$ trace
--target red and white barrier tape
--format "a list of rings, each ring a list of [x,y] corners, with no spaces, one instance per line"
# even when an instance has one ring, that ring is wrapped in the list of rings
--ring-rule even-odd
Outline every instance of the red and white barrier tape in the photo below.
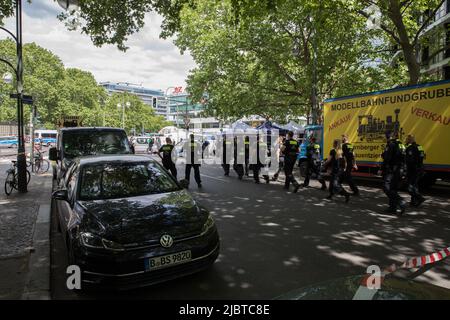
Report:
[[[408,259],[399,266],[393,264],[382,271],[380,277],[379,285],[381,286],[385,276],[386,276],[401,269],[407,269],[416,268],[424,266],[428,264],[432,264],[443,260],[450,256],[450,246],[442,250],[426,255],[412,258]],[[361,284],[354,296],[352,300],[371,300],[376,293],[379,288],[374,288],[368,287],[368,280],[373,279],[374,275],[369,274],[362,279]]]

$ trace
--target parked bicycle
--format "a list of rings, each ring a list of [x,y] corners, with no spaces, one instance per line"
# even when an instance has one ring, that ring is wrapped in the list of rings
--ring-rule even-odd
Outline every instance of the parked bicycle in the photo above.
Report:
[[[29,159],[27,162],[27,167],[32,167],[32,172],[34,172],[37,174],[41,174],[45,173],[49,170],[50,166],[50,162],[46,159],[45,160],[43,156],[45,152],[46,151],[42,151],[42,152],[37,149],[35,149],[34,160],[33,164]]]
[[[7,175],[4,186],[6,195],[10,195],[11,194],[13,189],[17,190],[18,186],[18,178],[17,161],[12,161],[12,163],[11,167],[7,171]],[[29,182],[31,177],[30,173],[27,169],[26,171],[27,179],[27,185]]]

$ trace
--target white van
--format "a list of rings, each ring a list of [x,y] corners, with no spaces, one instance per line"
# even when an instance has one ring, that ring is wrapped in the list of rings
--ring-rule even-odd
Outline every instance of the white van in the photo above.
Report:
[[[134,151],[136,154],[141,153],[145,153],[145,154],[149,153],[149,137],[143,136],[136,136],[131,138],[131,141],[134,148]]]

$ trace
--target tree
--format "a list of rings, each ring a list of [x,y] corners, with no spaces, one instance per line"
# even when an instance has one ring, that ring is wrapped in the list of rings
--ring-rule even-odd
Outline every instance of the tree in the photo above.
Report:
[[[121,111],[117,107],[118,101],[128,101],[132,104],[126,115],[126,127],[128,131],[135,127],[138,133],[143,128],[148,131],[157,131],[168,124],[163,118],[155,115],[152,107],[144,104],[137,96],[130,94],[108,96],[106,90],[98,85],[93,75],[89,72],[74,68],[65,68],[60,59],[51,52],[35,44],[25,44],[23,50],[24,72],[24,93],[33,97],[39,120],[38,127],[55,128],[60,118],[65,115],[77,115],[82,117],[84,126],[102,126],[103,124],[116,127],[121,127]],[[15,121],[17,117],[16,100],[9,98],[9,94],[14,91],[15,83],[7,84],[0,82],[0,121]],[[2,57],[11,61],[15,60],[15,43],[11,40],[1,40],[0,45],[0,52]],[[24,119],[27,124],[30,119],[31,106],[25,105]],[[0,75],[11,71],[6,64],[0,64]]]
[[[376,9],[380,12],[379,22],[377,21],[378,26],[386,38],[386,40],[402,51],[403,61],[407,67],[410,85],[418,84],[420,78],[420,64],[419,59],[421,47],[419,43],[427,41],[425,37],[421,37],[422,33],[433,20],[436,13],[440,7],[444,4],[445,0],[360,0],[356,1],[352,0],[344,0],[343,4],[347,6],[350,10],[368,19],[373,18],[367,8]],[[439,52],[446,49],[440,48]],[[435,56],[438,52],[431,54]]]
[[[381,79],[375,67],[363,61],[372,59],[370,32],[365,32],[365,20],[361,18],[355,20],[344,6],[335,6],[334,1],[284,1],[279,3],[274,11],[267,14],[263,11],[237,19],[233,1],[199,1],[194,8],[184,7],[180,15],[180,26],[175,43],[183,50],[189,50],[198,67],[191,72],[188,78],[188,89],[195,100],[199,101],[206,91],[210,96],[207,107],[209,112],[221,118],[246,116],[255,114],[278,121],[284,121],[291,117],[314,113],[318,121],[318,108],[311,110],[314,100],[320,101],[336,94],[349,94],[359,91],[379,88]],[[314,69],[317,77],[313,77]],[[314,82],[316,90],[312,90]]]

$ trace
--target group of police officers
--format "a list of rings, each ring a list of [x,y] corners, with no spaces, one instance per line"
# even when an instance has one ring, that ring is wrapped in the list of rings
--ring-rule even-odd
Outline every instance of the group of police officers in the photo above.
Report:
[[[358,169],[353,150],[353,146],[346,135],[342,135],[342,139],[333,140],[333,146],[325,162],[321,160],[321,148],[314,135],[309,136],[306,151],[306,158],[305,162],[299,162],[300,141],[294,138],[294,133],[290,131],[284,138],[280,136],[278,153],[279,163],[278,171],[272,176],[273,181],[277,180],[279,174],[282,169],[285,175],[284,189],[288,191],[292,183],[294,194],[302,187],[308,187],[311,177],[315,177],[321,183],[321,190],[326,190],[327,186],[323,177],[323,172],[330,170],[329,194],[327,198],[331,199],[336,193],[345,197],[345,202],[349,201],[350,195],[359,196],[359,191],[352,177],[352,171]],[[404,214],[406,206],[404,201],[398,192],[400,182],[405,174],[408,187],[408,191],[411,196],[410,206],[418,206],[426,200],[419,192],[418,184],[423,172],[423,162],[425,155],[423,148],[417,144],[413,135],[407,135],[406,146],[399,140],[398,132],[387,132],[385,149],[382,155],[383,161],[381,169],[384,183],[383,189],[389,200],[388,213]],[[231,164],[227,160],[227,154],[233,154],[233,168],[241,181],[252,170],[254,182],[260,184],[261,169],[265,168],[262,176],[266,183],[270,182],[268,171],[270,163],[260,158],[260,155],[268,154],[270,158],[271,149],[263,139],[258,135],[255,141],[251,142],[249,136],[244,137],[244,148],[238,148],[238,137],[228,138],[225,134],[222,138],[222,165],[225,177],[230,175]],[[184,146],[186,159],[185,172],[185,180],[189,186],[191,169],[194,169],[194,175],[198,188],[202,187],[200,172],[201,160],[204,151],[191,133]],[[174,147],[170,138],[166,138],[166,143],[158,150],[163,166],[177,179],[177,170],[173,158],[173,151]],[[294,176],[294,168],[298,162],[299,167],[304,166],[305,181],[299,185]],[[256,150],[257,159],[250,165],[250,150]],[[352,192],[351,194],[341,185],[346,181]]]

